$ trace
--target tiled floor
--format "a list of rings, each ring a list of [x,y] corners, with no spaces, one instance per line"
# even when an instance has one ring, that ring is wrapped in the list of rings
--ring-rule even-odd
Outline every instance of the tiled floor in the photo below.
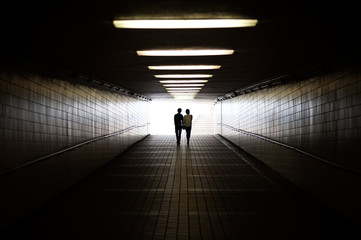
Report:
[[[347,232],[342,232],[344,223],[329,212],[318,203],[276,175],[266,167],[253,160],[243,153],[224,144],[218,136],[193,136],[188,147],[183,141],[180,147],[176,145],[175,136],[150,136],[84,180],[47,205],[38,213],[15,226],[10,234],[14,237],[20,235],[26,239],[183,239],[285,239],[289,240],[300,239],[342,239]]]

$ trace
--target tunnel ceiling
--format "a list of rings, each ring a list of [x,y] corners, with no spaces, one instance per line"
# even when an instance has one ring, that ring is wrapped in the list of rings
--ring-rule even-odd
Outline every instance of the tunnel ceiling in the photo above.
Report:
[[[327,5],[310,1],[290,1],[286,2],[268,1],[150,1],[134,1],[89,1],[83,2],[49,1],[45,4],[27,3],[12,3],[2,8],[1,25],[2,31],[1,44],[2,50],[20,52],[37,59],[63,67],[73,72],[90,76],[125,88],[152,98],[171,98],[162,85],[153,75],[161,73],[208,73],[214,75],[198,94],[195,99],[212,100],[235,89],[245,87],[276,76],[296,72],[313,65],[321,64],[332,60],[355,54],[358,44],[356,7],[351,5],[341,6],[339,2],[328,2]],[[218,29],[149,30],[139,29],[116,29],[111,21],[115,19],[146,19],[171,18],[176,19],[199,18],[228,18],[230,17],[259,19],[256,27]],[[136,50],[161,49],[174,49],[184,48],[222,48],[235,50],[234,55],[224,56],[178,57],[160,57],[138,56]],[[221,69],[213,70],[183,71],[170,70],[166,71],[148,70],[147,65],[178,65],[194,64],[212,64],[221,65]]]

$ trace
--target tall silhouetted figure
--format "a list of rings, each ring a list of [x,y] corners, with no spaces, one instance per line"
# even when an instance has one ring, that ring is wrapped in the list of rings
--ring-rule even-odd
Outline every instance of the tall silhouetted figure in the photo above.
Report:
[[[190,134],[191,136],[192,120],[193,118],[191,114],[190,116],[190,110],[188,109],[186,109],[186,114],[188,114],[183,117],[183,123],[185,127],[187,140],[187,144],[189,144]]]
[[[175,132],[176,134],[177,144],[179,145],[180,143],[182,130],[183,120],[183,115],[181,113],[182,109],[180,108],[177,109],[178,113],[174,115]]]

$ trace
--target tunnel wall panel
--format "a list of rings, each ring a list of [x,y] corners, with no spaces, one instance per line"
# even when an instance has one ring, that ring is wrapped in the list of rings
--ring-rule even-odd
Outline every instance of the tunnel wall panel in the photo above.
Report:
[[[361,162],[359,157],[361,153],[361,73],[357,70],[351,70],[311,78],[303,81],[289,83],[243,95],[219,102],[215,108],[217,124],[217,133],[221,135],[262,161],[282,175],[341,213],[361,223],[358,216],[361,212],[358,189],[361,189],[361,179],[359,175],[332,165],[336,164],[357,172],[361,172]],[[244,133],[246,132],[262,136],[301,150],[331,163],[328,164],[295,151]]]
[[[0,167],[1,172],[32,160],[90,139],[124,129],[134,125],[142,125],[148,121],[147,102],[137,100],[137,99],[80,85],[75,85],[68,82],[54,79],[45,79],[38,76],[22,76],[1,74],[1,98],[0,102],[1,110],[1,145],[4,150]],[[139,134],[144,135],[149,134],[144,128]]]
[[[93,142],[5,175],[0,177],[0,182],[2,191],[1,206],[1,227],[6,226],[29,213],[88,174],[112,159],[126,149],[149,134],[148,123],[149,118],[148,114],[149,102],[140,100],[132,97],[56,79],[47,78],[36,75],[0,72],[0,125],[0,145],[1,151],[0,172],[5,172],[45,156],[68,148],[81,143],[116,132],[123,131],[119,134]]]

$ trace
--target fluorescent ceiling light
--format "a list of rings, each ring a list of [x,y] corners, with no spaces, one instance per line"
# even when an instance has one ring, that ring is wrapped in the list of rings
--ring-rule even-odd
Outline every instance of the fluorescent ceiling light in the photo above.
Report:
[[[167,84],[171,84],[176,83],[174,84],[183,83],[206,83],[209,81],[207,80],[162,80],[158,82],[161,82],[159,83]]]
[[[194,97],[198,94],[188,95],[183,95],[185,94],[180,95],[170,94],[171,96],[176,97]]]
[[[169,91],[170,94],[175,95],[185,95],[189,96],[190,94],[190,96],[195,95],[200,91],[194,92],[179,92]]]
[[[202,88],[197,88],[199,87],[195,88],[166,88],[166,90],[199,90]]]
[[[184,90],[180,89],[182,90],[167,90],[167,92],[175,94],[195,94],[199,92],[201,90]]]
[[[179,50],[145,50],[137,51],[138,56],[205,56],[224,55],[232,55],[234,52],[234,50],[226,49],[201,49],[197,50],[187,49],[183,49]]]
[[[162,86],[166,87],[201,87],[205,85],[203,84],[166,84]]]
[[[197,95],[197,93],[188,94],[186,93],[178,93],[180,94],[174,93],[169,93],[170,95],[180,97],[193,97]]]
[[[164,66],[149,66],[147,67],[151,70],[207,70],[216,69],[220,69],[221,66],[219,65],[166,65]]]
[[[198,94],[186,95],[182,94],[180,95],[170,94],[171,96],[176,97],[194,97]]]
[[[210,74],[164,74],[162,75],[153,75],[157,78],[210,78],[214,76]]]
[[[114,20],[113,23],[116,28],[144,29],[183,29],[206,28],[233,28],[248,27],[252,27],[256,26],[258,19],[181,19],[183,20],[175,19],[171,19],[169,20],[165,19],[162,20]]]
[[[198,94],[197,93],[193,94],[178,94],[170,93],[171,96],[176,97],[194,97]]]

